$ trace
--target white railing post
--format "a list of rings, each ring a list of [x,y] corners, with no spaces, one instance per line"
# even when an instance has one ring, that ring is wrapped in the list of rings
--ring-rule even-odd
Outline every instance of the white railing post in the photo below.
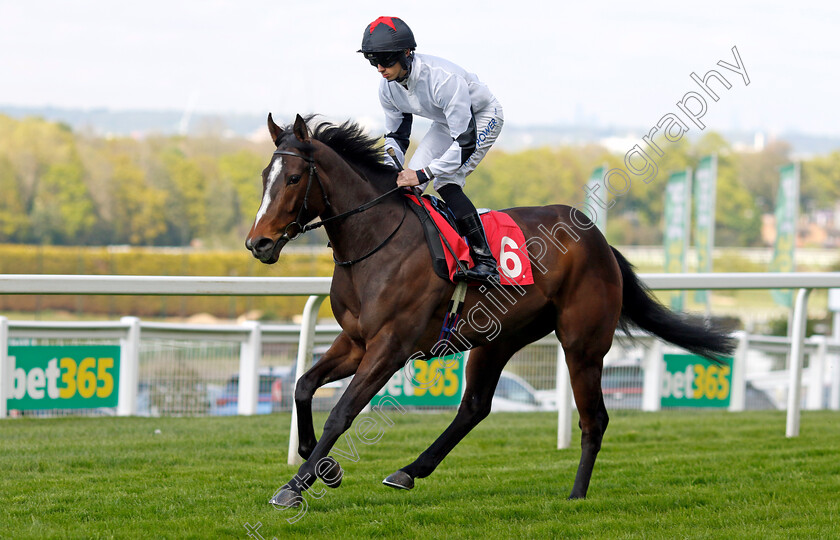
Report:
[[[120,364],[119,387],[117,411],[117,416],[132,416],[137,414],[137,400],[139,385],[139,368],[140,330],[140,319],[136,317],[121,317],[121,322],[127,326],[126,336],[120,339]]]
[[[813,354],[809,354],[809,372],[808,389],[806,399],[806,408],[809,410],[818,410],[823,408],[824,394],[824,385],[825,367],[827,351],[827,338],[824,336],[815,336],[811,339],[816,345],[816,349]]]
[[[240,360],[237,411],[239,415],[257,415],[259,392],[259,369],[262,350],[261,327],[259,321],[245,321],[242,326],[248,327],[250,331],[247,340],[240,345]]]
[[[11,367],[8,358],[8,319],[0,315],[0,420],[4,419],[8,416],[7,401],[11,394],[12,383],[11,376],[12,378]]]
[[[661,400],[663,380],[663,375],[665,367],[663,359],[662,344],[658,339],[653,339],[646,352],[644,363],[643,396],[642,401],[642,410],[654,412],[661,410]]]
[[[309,297],[305,306],[302,319],[300,338],[297,357],[294,391],[296,391],[297,383],[305,371],[308,360],[312,358],[314,337],[318,314],[321,304],[326,297],[322,295],[315,295]],[[302,460],[297,452],[299,444],[296,403],[292,401],[292,415],[290,429],[290,437],[287,460],[288,465],[302,464]]]
[[[838,353],[838,347],[840,347],[840,312],[836,311],[833,313],[832,342],[833,354],[831,354],[830,381],[830,387],[828,408],[832,410],[840,410],[840,353]]]
[[[800,431],[801,387],[804,337],[807,318],[807,300],[811,289],[803,288],[798,290],[795,302],[794,313],[790,335],[791,341],[788,402],[786,424],[786,437],[797,437]]]
[[[561,344],[557,342],[556,381],[556,400],[558,408],[558,422],[557,445],[557,449],[565,449],[570,447],[572,434],[572,395],[569,372],[565,360],[565,355],[564,350]]]
[[[740,412],[745,410],[746,392],[746,364],[749,345],[749,333],[742,331],[735,333],[738,344],[733,359],[731,382],[731,390],[729,412]]]
[[[830,387],[828,408],[831,410],[840,410],[840,355],[834,354],[832,357],[830,372]]]

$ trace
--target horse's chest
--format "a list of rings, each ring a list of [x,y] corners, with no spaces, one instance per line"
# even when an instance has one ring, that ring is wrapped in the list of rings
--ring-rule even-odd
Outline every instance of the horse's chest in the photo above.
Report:
[[[388,293],[372,293],[349,299],[346,294],[339,306],[334,306],[333,310],[337,320],[344,331],[353,338],[363,340],[379,333],[382,329],[392,326],[398,320],[405,318],[406,314],[417,310],[415,305],[406,305],[402,302],[398,301],[399,295],[392,291]]]

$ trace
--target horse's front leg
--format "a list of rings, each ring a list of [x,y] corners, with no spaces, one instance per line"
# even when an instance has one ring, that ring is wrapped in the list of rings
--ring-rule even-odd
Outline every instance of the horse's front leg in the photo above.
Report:
[[[316,390],[322,386],[331,382],[345,378],[355,373],[364,353],[363,349],[354,343],[346,333],[342,332],[321,359],[300,378],[296,384],[294,401],[297,409],[299,441],[298,453],[304,459],[308,459],[317,443],[314,428],[312,414],[312,399]]]
[[[270,501],[273,505],[283,507],[294,507],[301,503],[303,490],[309,489],[318,477],[322,477],[329,486],[340,481],[340,469],[336,470],[337,464],[328,454],[338,439],[350,426],[355,418],[396,371],[400,369],[408,355],[399,345],[399,339],[391,335],[369,342],[363,358],[353,379],[347,389],[331,412],[325,424],[323,434],[308,458],[301,466],[293,479],[279,490]]]

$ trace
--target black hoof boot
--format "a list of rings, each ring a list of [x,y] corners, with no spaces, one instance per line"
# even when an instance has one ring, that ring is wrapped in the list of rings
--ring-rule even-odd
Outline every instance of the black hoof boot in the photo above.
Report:
[[[286,485],[276,492],[269,502],[271,505],[280,508],[295,508],[300,506],[302,501],[302,495],[288,486]]]
[[[387,477],[382,483],[387,486],[398,489],[409,490],[414,487],[414,479],[402,470],[398,470]]]

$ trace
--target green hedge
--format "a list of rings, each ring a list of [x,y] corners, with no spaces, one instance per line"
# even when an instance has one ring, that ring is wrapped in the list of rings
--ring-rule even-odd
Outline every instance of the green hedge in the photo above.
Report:
[[[138,275],[205,276],[331,276],[334,266],[330,252],[315,255],[290,253],[282,255],[276,265],[265,265],[254,259],[244,248],[240,251],[198,251],[186,249],[162,249],[127,247],[105,248],[5,245],[0,244],[0,273],[9,274]],[[302,312],[306,297],[197,297],[33,295],[0,295],[0,312],[35,312],[59,310],[82,314],[105,314],[111,317],[129,315],[144,317],[186,317],[199,313],[208,313],[218,317],[232,319],[252,310],[262,311],[264,319],[286,321]],[[330,310],[327,304],[322,310],[322,316]]]

